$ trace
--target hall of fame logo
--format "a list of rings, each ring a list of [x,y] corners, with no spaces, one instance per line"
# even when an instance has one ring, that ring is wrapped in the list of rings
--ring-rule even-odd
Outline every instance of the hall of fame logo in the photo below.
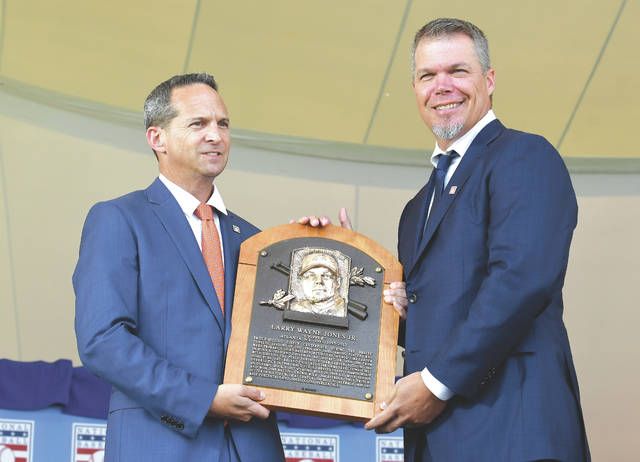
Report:
[[[286,462],[339,462],[338,454],[339,440],[339,435],[309,434],[281,433],[281,439],[285,455]]]
[[[376,462],[403,462],[404,460],[403,437],[391,437],[383,436],[376,438]]]
[[[33,449],[34,421],[28,421],[8,419],[0,419],[0,462],[31,462]]]
[[[72,433],[72,441],[71,462],[103,462],[106,438],[106,424],[94,424],[74,423]]]

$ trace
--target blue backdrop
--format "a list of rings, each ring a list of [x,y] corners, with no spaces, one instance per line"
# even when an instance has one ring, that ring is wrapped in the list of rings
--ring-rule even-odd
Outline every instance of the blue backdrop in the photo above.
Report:
[[[0,359],[0,462],[101,462],[103,454],[110,386],[81,367],[74,368],[70,360],[61,360],[51,363],[38,361],[28,363]],[[378,435],[364,430],[361,424],[278,412],[278,419],[283,445],[288,462],[297,462],[309,460],[315,462],[358,462],[362,461],[389,462],[403,461],[402,436],[400,431],[387,435]],[[255,458],[259,461],[259,447]]]

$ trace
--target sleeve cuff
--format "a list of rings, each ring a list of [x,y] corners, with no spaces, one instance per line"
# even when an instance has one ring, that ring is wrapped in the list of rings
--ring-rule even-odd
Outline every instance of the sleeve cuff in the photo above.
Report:
[[[421,371],[421,376],[426,387],[438,398],[443,401],[447,401],[453,397],[454,393],[431,374],[426,367]]]

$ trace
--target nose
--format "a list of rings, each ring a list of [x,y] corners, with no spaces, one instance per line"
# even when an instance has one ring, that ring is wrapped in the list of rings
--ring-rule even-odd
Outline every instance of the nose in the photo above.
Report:
[[[452,90],[452,80],[451,76],[447,73],[438,73],[435,77],[435,88],[436,92],[441,93],[446,93]]]
[[[207,131],[206,130],[205,140],[208,142],[217,143],[221,141],[221,138],[219,130],[217,126],[218,125],[211,125]]]

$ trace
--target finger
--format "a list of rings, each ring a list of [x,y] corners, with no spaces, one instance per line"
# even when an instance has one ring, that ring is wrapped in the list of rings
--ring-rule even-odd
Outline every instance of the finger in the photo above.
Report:
[[[394,296],[385,294],[384,297],[384,301],[388,304],[393,304],[396,300],[396,298]]]
[[[240,395],[250,399],[253,401],[260,401],[264,400],[265,396],[265,393],[261,390],[257,388],[249,387],[243,387],[242,391],[241,389]]]
[[[262,419],[265,419],[269,417],[270,411],[265,407],[259,404],[254,402],[248,409],[252,416]]]
[[[391,287],[384,290],[384,294],[398,298],[405,299],[407,299],[406,292],[406,290],[401,288],[391,288]]]
[[[307,216],[306,216],[299,218],[297,221],[298,224],[302,224],[305,225],[309,223],[310,218]]]
[[[309,218],[309,224],[314,227],[315,227],[319,226],[320,222],[318,218],[316,216],[312,216],[310,217]]]
[[[400,303],[408,302],[407,295],[403,290],[399,289],[385,289],[383,293],[385,297],[387,297],[391,299],[390,303],[394,301],[398,301]]]
[[[393,304],[394,308],[401,313],[407,311],[408,301],[406,297],[400,296],[388,295],[385,290],[384,300],[386,304]]]
[[[398,307],[396,308],[401,308],[406,310],[408,306],[408,299],[405,297],[394,297],[393,300],[394,306]]]
[[[376,433],[389,433],[393,432],[402,426],[402,420],[399,416],[390,422],[386,425],[378,428],[376,429]]]
[[[351,222],[345,207],[344,209],[344,207],[340,209],[339,214],[339,220],[342,227],[351,230],[353,229]]]
[[[405,320],[407,316],[407,311],[405,307],[394,302],[393,307],[394,305],[394,308],[398,313],[401,319]]]
[[[394,305],[397,307],[405,309],[408,305],[408,300],[405,298],[395,297],[393,301]]]
[[[385,409],[379,414],[371,419],[365,424],[364,429],[369,430],[376,429],[384,426],[394,419],[395,417],[394,413],[388,409]]]
[[[331,224],[331,220],[327,217],[326,216],[322,216],[321,218],[320,216],[320,222],[321,226],[326,226],[330,224]]]

